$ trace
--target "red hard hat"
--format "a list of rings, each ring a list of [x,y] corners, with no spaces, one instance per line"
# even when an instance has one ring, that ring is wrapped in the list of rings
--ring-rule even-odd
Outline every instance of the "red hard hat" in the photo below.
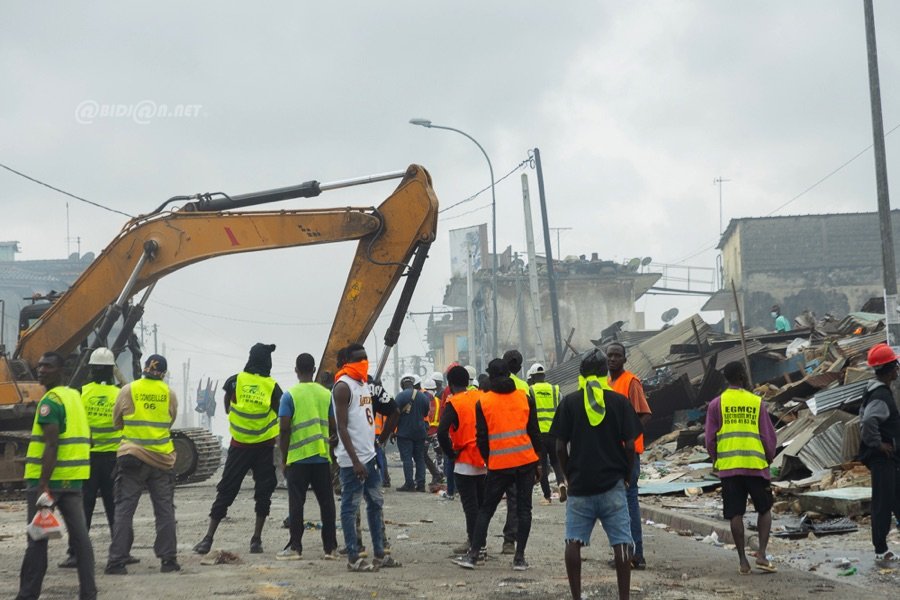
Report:
[[[898,357],[890,346],[885,343],[880,343],[870,349],[867,356],[867,364],[872,367],[877,367],[897,361]]]

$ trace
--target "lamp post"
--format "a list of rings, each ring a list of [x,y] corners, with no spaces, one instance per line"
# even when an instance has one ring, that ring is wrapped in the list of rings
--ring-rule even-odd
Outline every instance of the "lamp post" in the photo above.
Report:
[[[498,319],[497,296],[497,276],[498,268],[497,245],[496,206],[495,187],[493,169],[489,156],[481,145],[472,136],[461,130],[455,128],[433,124],[429,119],[412,118],[408,123],[428,128],[448,130],[461,134],[473,142],[483,154],[488,164],[490,174],[492,201],[492,269],[491,275],[492,297],[492,350],[494,358],[498,356]]]

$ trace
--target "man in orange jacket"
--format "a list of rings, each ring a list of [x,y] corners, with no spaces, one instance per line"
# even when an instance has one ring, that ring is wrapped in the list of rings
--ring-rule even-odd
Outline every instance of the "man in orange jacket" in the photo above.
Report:
[[[533,400],[524,391],[516,389],[516,383],[511,379],[509,365],[502,359],[494,359],[489,363],[487,371],[490,378],[490,389],[475,405],[476,431],[476,444],[488,468],[486,480],[484,501],[479,510],[469,553],[453,562],[463,568],[474,569],[481,549],[485,548],[488,527],[499,503],[509,487],[514,485],[516,492],[518,525],[513,570],[524,571],[530,567],[525,559],[525,549],[530,532],[532,517],[532,490],[539,478],[538,458],[542,449],[536,409]]]
[[[613,342],[606,346],[606,353],[608,364],[608,375],[607,382],[612,390],[628,398],[637,416],[642,427],[650,420],[652,413],[645,396],[641,381],[635,374],[623,368],[627,360],[625,346],[618,342]],[[642,432],[635,440],[635,450],[629,484],[626,491],[630,520],[630,527],[635,549],[631,561],[631,568],[642,570],[646,568],[646,562],[643,553],[642,528],[638,492],[638,484],[640,472],[640,457],[644,449],[644,440]],[[609,564],[614,567],[614,560],[610,559]]]

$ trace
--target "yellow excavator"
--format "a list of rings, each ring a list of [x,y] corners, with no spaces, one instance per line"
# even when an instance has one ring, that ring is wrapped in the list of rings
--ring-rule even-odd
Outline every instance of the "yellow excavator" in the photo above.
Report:
[[[233,196],[219,193],[172,197],[150,213],[132,219],[64,294],[47,303],[43,313],[31,306],[13,356],[0,355],[0,484],[15,485],[23,480],[24,459],[36,404],[46,391],[35,378],[36,363],[44,352],[55,351],[72,358],[70,386],[82,385],[90,352],[100,346],[110,347],[117,356],[126,348],[156,282],[167,274],[200,261],[229,254],[358,240],[357,248],[321,361],[317,379],[325,383],[335,371],[337,350],[350,343],[364,342],[401,277],[406,279],[373,376],[379,378],[394,345],[437,228],[438,203],[429,174],[422,166],[412,165],[405,170],[327,183],[312,181],[293,186]],[[393,193],[378,206],[318,209],[241,212],[243,208],[291,199],[315,197],[326,191],[392,179],[402,179]],[[203,428],[173,430],[178,458],[175,469],[178,483],[191,483],[207,479],[218,469],[221,451],[217,440]],[[111,343],[108,337],[121,319],[118,336]],[[143,290],[136,304],[131,298]]]

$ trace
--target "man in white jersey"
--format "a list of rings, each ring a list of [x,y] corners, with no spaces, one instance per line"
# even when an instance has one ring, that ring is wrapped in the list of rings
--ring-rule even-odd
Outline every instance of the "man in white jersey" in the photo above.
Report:
[[[338,370],[332,392],[332,405],[338,437],[335,455],[338,464],[341,484],[341,504],[340,515],[348,559],[348,570],[361,572],[390,567],[399,567],[400,563],[385,553],[382,509],[383,505],[382,478],[377,466],[375,444],[384,444],[396,426],[400,414],[394,401],[373,403],[371,388],[367,382],[368,361],[365,349],[361,344],[350,344],[338,352],[337,360]],[[367,517],[374,553],[373,564],[369,563],[359,556],[359,541],[356,530],[356,512],[365,496]],[[388,418],[379,439],[375,438],[375,412],[386,414]]]

